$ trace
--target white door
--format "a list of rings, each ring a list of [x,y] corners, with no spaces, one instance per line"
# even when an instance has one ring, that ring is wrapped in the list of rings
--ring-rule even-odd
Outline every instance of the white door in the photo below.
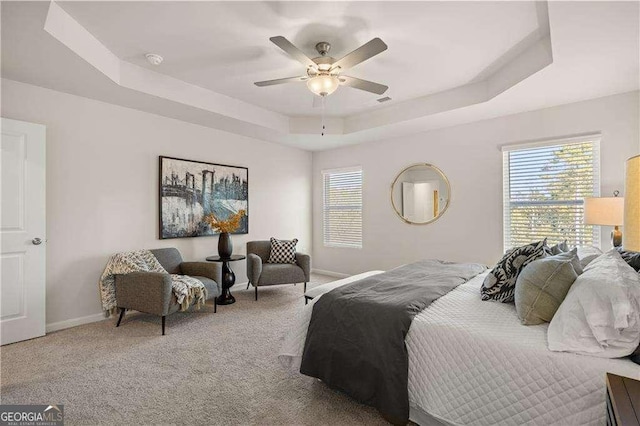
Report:
[[[437,214],[435,207],[435,201],[437,197],[439,188],[439,181],[414,182],[403,182],[403,216],[407,219],[413,222],[426,222],[434,218]]]
[[[45,200],[45,126],[2,118],[1,123],[0,155],[1,205],[0,228],[0,344],[6,344],[45,335]]]
[[[402,205],[403,209],[402,214],[404,218],[410,221],[414,222],[416,221],[415,212],[415,207],[414,184],[411,182],[402,182],[402,198],[403,202]]]

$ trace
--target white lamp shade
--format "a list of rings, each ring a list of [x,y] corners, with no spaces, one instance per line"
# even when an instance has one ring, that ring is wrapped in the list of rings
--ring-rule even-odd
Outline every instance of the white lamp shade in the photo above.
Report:
[[[594,225],[600,225],[619,226],[623,224],[624,210],[624,197],[602,197],[600,198],[585,198],[584,202],[585,216],[584,218],[585,224]]]
[[[321,74],[311,78],[307,81],[307,85],[310,90],[315,94],[321,96],[326,96],[331,94],[337,89],[339,85],[339,81],[338,77],[331,75],[325,74]]]
[[[623,245],[624,249],[629,251],[640,252],[640,156],[636,156],[627,160],[626,167],[625,193],[624,216],[624,228]]]

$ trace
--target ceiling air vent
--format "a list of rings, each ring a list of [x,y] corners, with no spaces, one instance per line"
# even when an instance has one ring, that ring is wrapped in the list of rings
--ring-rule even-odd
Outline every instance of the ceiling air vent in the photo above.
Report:
[[[386,102],[391,101],[391,98],[387,96],[388,97],[385,97],[377,99],[377,100],[379,103],[383,103]]]

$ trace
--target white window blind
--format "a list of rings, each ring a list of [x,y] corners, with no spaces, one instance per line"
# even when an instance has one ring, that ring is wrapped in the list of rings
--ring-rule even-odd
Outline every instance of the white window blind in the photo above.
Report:
[[[323,171],[323,237],[325,246],[358,248],[362,248],[362,168],[356,168],[327,170]]]
[[[570,246],[591,245],[600,245],[599,233],[591,226],[584,224],[584,197],[599,197],[600,178],[599,167],[599,137],[577,140],[559,141],[543,145],[531,145],[524,147],[503,147],[504,213],[504,249],[520,246],[547,238],[550,245],[566,240]]]

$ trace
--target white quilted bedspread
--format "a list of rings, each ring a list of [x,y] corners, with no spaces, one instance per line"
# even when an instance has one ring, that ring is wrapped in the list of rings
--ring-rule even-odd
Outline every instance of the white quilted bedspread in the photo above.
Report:
[[[605,371],[640,379],[640,367],[628,360],[598,358],[548,351],[546,337],[547,325],[522,326],[517,318],[514,305],[480,301],[480,286],[485,275],[481,274],[442,297],[414,318],[406,340],[409,356],[409,397],[411,405],[447,423],[458,425],[603,425],[605,421]],[[283,365],[298,371],[313,303],[304,307],[284,342],[279,358]]]
[[[548,351],[546,337],[547,325],[525,326],[520,324],[513,304],[481,301],[479,296],[480,286],[485,274],[481,274],[438,300],[415,317],[406,339],[409,356],[409,395],[411,404],[446,422],[464,425],[603,425],[605,421],[605,371],[640,379],[640,367],[626,359],[606,359]]]

